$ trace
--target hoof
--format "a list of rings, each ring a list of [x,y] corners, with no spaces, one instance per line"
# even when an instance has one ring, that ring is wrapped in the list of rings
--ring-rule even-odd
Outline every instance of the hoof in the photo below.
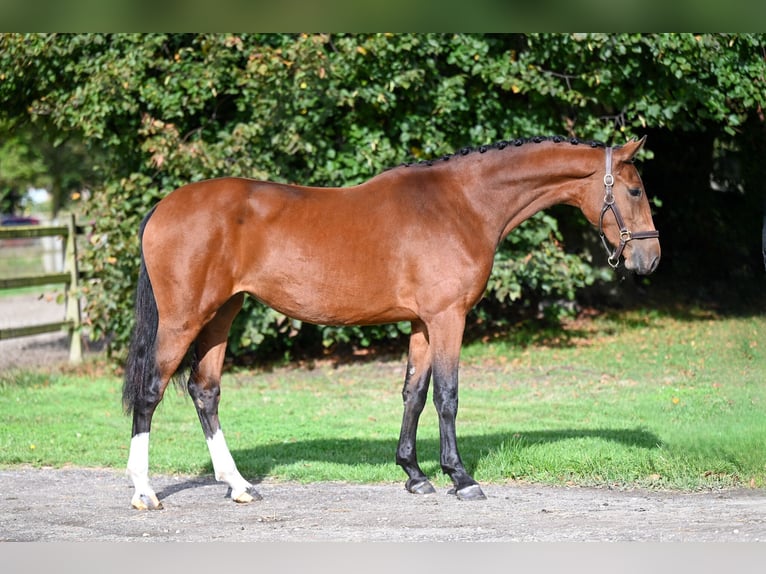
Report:
[[[244,504],[249,503],[254,501],[258,501],[262,500],[262,496],[251,486],[244,491],[236,495],[232,492],[231,496],[233,501]]]
[[[454,494],[460,500],[484,500],[487,498],[478,484],[473,484],[459,489],[453,488],[448,491],[449,494]]]
[[[145,494],[136,494],[131,501],[132,508],[139,510],[163,510],[163,505],[154,494],[149,495]]]
[[[406,482],[405,489],[412,493],[421,495],[432,494],[436,492],[434,488],[428,480],[414,481],[411,479]]]

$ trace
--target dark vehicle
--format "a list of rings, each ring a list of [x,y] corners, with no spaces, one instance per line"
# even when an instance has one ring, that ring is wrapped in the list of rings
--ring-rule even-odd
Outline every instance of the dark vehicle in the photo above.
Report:
[[[42,222],[37,218],[24,216],[3,216],[0,222],[0,227],[13,227],[38,225]],[[23,247],[37,244],[40,240],[36,238],[13,238],[11,239],[0,239],[0,245],[6,248],[13,247]]]
[[[41,222],[39,220],[33,217],[17,216],[7,216],[2,218],[1,225],[4,226],[37,225]]]

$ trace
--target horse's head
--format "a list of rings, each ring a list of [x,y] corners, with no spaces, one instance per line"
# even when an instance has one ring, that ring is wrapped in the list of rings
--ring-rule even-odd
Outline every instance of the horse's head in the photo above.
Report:
[[[609,264],[614,267],[618,266],[620,258],[624,258],[626,268],[641,274],[648,274],[654,271],[659,263],[661,254],[659,239],[659,233],[655,230],[651,214],[651,209],[639,174],[633,163],[633,158],[643,145],[646,138],[637,141],[633,140],[620,147],[606,148],[604,167],[596,172],[599,183],[599,192],[593,192],[592,197],[599,197],[599,202],[589,202],[583,209],[588,219],[598,223],[599,231],[607,253]]]

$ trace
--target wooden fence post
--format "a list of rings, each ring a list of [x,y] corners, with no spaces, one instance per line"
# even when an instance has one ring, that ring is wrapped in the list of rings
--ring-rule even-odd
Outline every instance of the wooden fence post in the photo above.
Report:
[[[77,228],[74,214],[69,214],[67,221],[68,232],[65,247],[65,270],[69,272],[71,278],[66,288],[66,311],[65,320],[70,321],[70,352],[69,361],[73,364],[78,364],[82,362],[82,333],[81,310],[78,287],[79,283],[77,259]]]
[[[78,230],[74,214],[70,214],[65,225],[21,226],[0,227],[0,240],[24,238],[34,238],[52,236],[61,236],[65,238],[64,247],[64,255],[65,267],[64,272],[49,273],[18,277],[0,278],[0,290],[22,287],[48,285],[58,283],[64,283],[66,306],[64,320],[43,324],[26,325],[18,327],[0,327],[0,340],[58,331],[65,328],[70,336],[70,363],[77,364],[82,362],[82,322],[79,292],[79,273],[77,257],[77,236]]]

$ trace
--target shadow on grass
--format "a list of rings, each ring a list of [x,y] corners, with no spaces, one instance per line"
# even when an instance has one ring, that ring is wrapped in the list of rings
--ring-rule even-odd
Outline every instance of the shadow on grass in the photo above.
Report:
[[[349,465],[363,464],[367,465],[388,466],[395,462],[396,439],[325,438],[268,444],[252,448],[235,450],[232,454],[243,476],[256,485],[271,474],[276,466],[316,462]],[[595,438],[646,449],[658,448],[662,443],[658,436],[642,428],[603,429],[566,429],[520,432],[501,432],[488,434],[459,436],[458,441],[464,463],[469,472],[473,475],[480,460],[503,447],[508,442],[521,447],[581,438]],[[197,476],[168,486],[156,492],[160,500],[182,491],[216,484],[211,463]],[[439,440],[434,438],[418,440],[419,460],[424,469],[439,468]],[[345,480],[342,475],[327,480]],[[400,477],[403,484],[406,477],[402,471]]]
[[[316,462],[344,465],[355,465],[359,464],[383,466],[394,464],[397,438],[385,439],[331,438],[292,441],[283,443],[274,443],[246,449],[235,450],[232,454],[242,474],[247,477],[268,477],[276,466]],[[627,429],[567,429],[521,432],[505,432],[477,435],[458,436],[460,452],[467,469],[472,474],[481,459],[500,449],[508,442],[521,447],[581,438],[595,438],[650,450],[661,446],[661,439],[655,434],[641,428]],[[418,439],[419,460],[422,466],[438,466],[439,456],[439,441],[435,438]],[[208,463],[202,475],[213,472],[212,465]],[[344,480],[340,475],[336,480]]]

